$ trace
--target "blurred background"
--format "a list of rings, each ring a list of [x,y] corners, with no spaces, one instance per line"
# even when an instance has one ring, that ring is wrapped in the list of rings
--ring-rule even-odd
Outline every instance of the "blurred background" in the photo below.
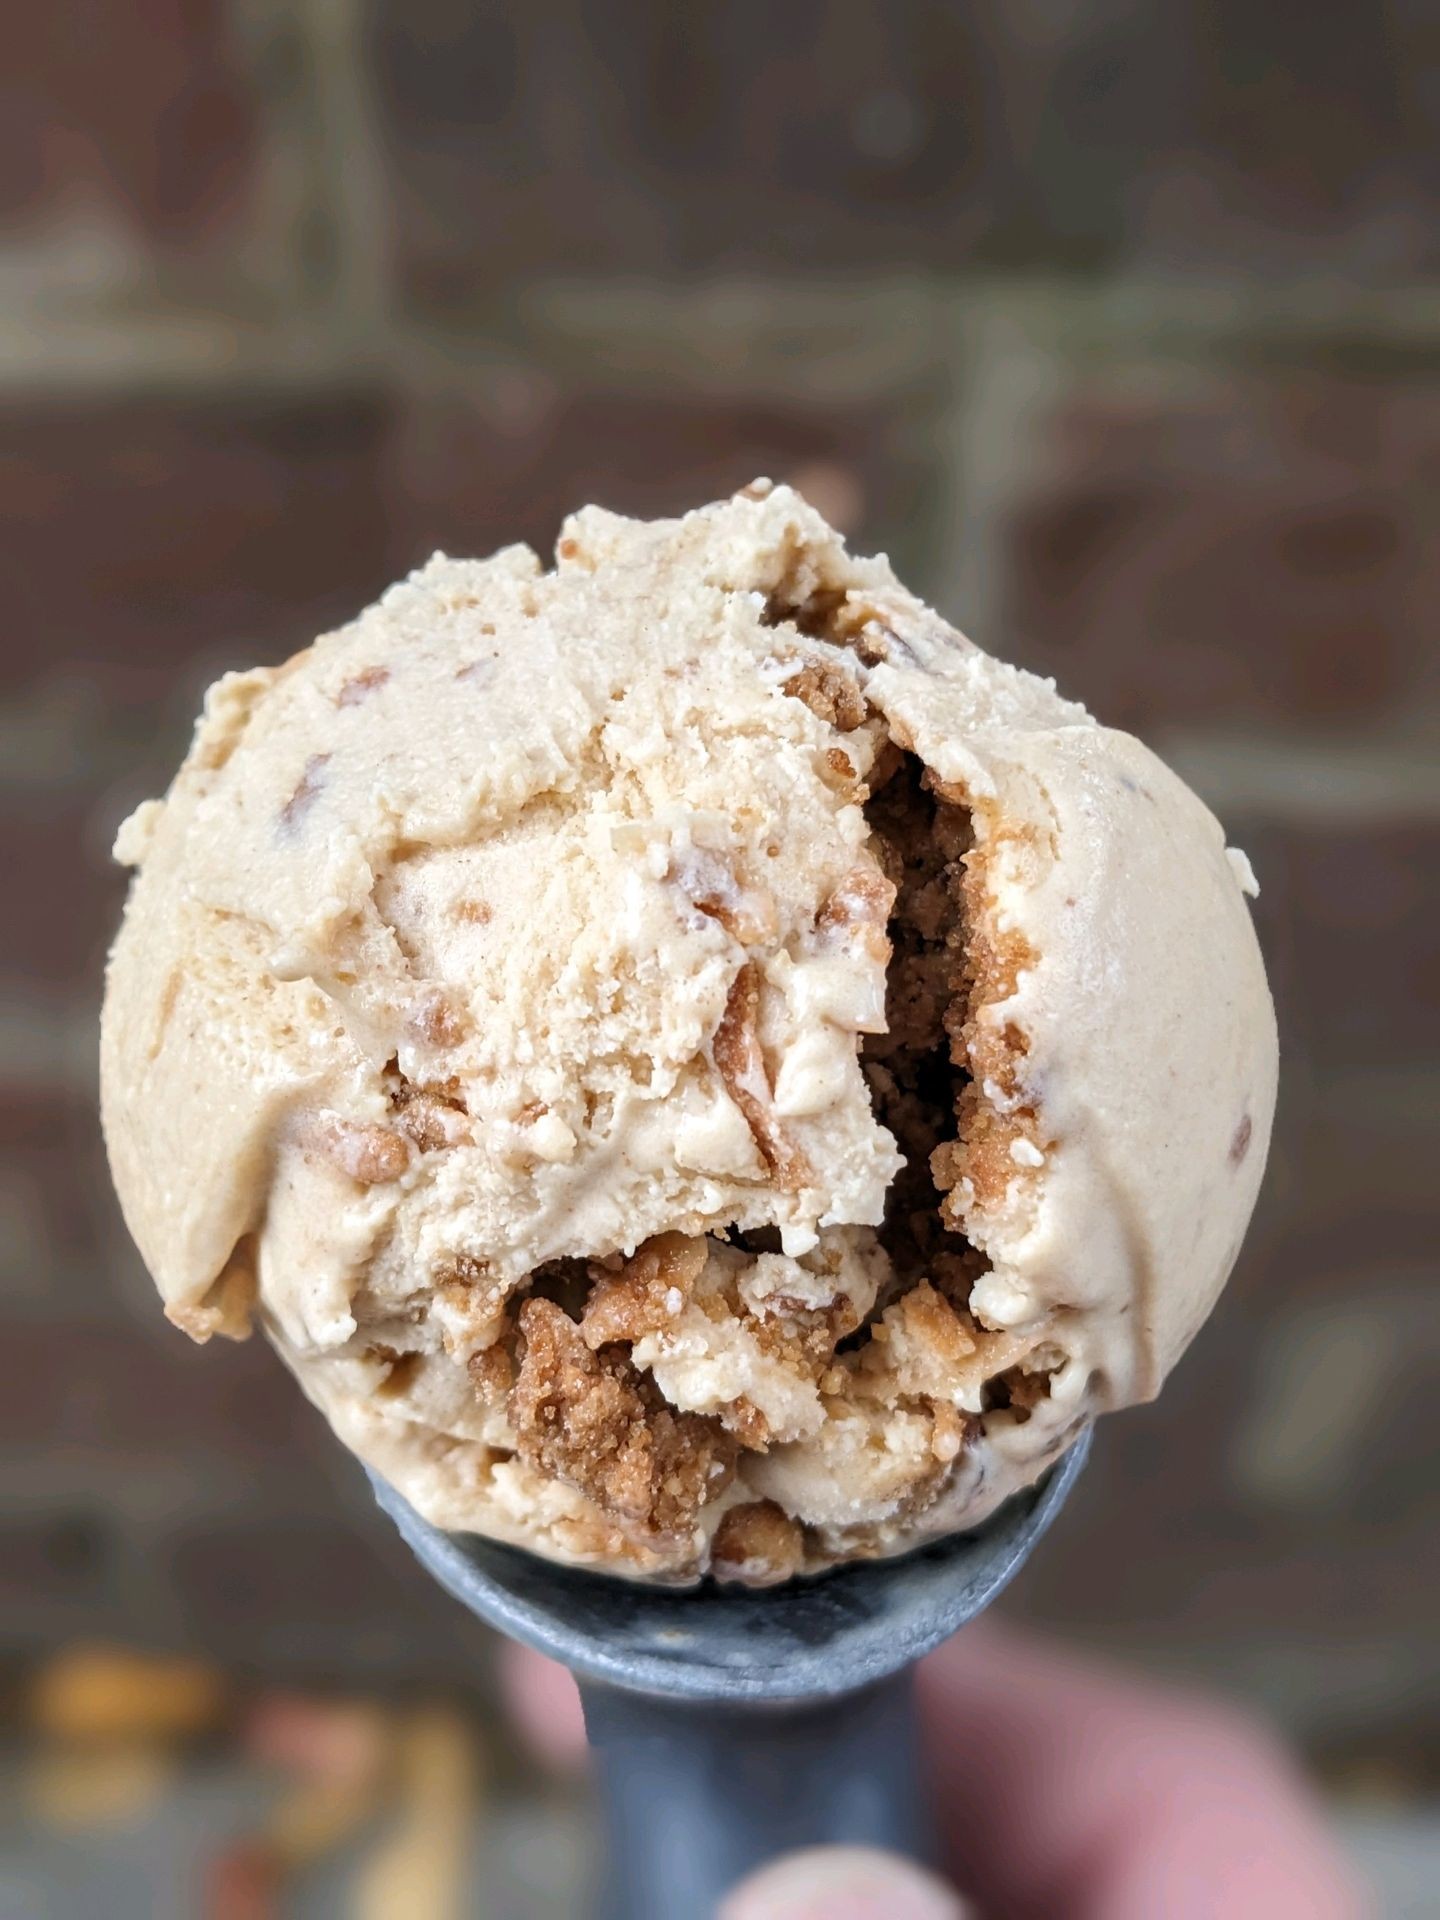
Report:
[[[1440,834],[1440,282],[1440,46],[1427,0],[1313,7],[1283,0],[733,0],[726,6],[583,0],[60,0],[11,12],[0,103],[0,551],[4,868],[0,1392],[0,1912],[87,1917],[573,1915],[590,1840],[584,1792],[543,1780],[503,1726],[486,1636],[424,1582],[371,1507],[359,1474],[260,1343],[195,1349],[165,1324],[112,1203],[94,1112],[95,1021],[104,949],[123,897],[107,848],[121,814],[169,780],[204,685],[222,668],[283,657],[433,551],[552,544],[562,512],[587,499],[647,515],[689,507],[763,473],[789,480],[987,645],[1043,672],[1174,759],[1253,857],[1288,1062],[1270,1180],[1232,1287],[1160,1404],[1107,1425],[1066,1518],[1005,1605],[1008,1613],[1243,1698],[1289,1730],[1397,1914],[1429,1912],[1440,1873],[1440,1663],[1437,1640],[1440,1323],[1435,1304],[1440,935],[1421,894]]]

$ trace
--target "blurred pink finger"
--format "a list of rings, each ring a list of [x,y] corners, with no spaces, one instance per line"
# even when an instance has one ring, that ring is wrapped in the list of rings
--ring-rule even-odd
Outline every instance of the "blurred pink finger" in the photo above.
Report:
[[[762,1868],[731,1893],[720,1906],[718,1920],[964,1920],[965,1910],[955,1892],[914,1864],[871,1848],[830,1847],[805,1850]]]
[[[1222,1920],[1356,1920],[1368,1905],[1291,1759],[1265,1730],[1229,1707],[1130,1679],[989,1621],[966,1630],[921,1666],[921,1703],[930,1771],[953,1872],[966,1891],[1009,1920]]]
[[[505,1641],[502,1646],[499,1674],[503,1698],[512,1718],[540,1760],[562,1771],[571,1772],[582,1764],[586,1748],[583,1716],[577,1686],[566,1668],[527,1648]]]

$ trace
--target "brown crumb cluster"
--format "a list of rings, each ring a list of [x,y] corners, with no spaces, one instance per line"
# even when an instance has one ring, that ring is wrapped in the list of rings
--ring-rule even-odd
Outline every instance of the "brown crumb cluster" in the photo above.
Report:
[[[855,731],[865,721],[867,711],[865,699],[853,676],[830,661],[807,664],[784,683],[784,692],[800,700],[819,718],[843,733]]]
[[[873,958],[883,964],[889,961],[893,951],[888,931],[889,923],[897,892],[895,883],[872,868],[856,867],[836,886],[822,907],[817,919],[817,931],[822,935],[838,931],[848,937],[857,932],[862,943]]]
[[[1022,1423],[1050,1390],[1044,1327],[1020,1335],[986,1329],[969,1311],[970,1292],[986,1264],[961,1231],[966,1205],[1002,1193],[1015,1176],[1014,1138],[1034,1136],[1033,1116],[1018,1097],[1024,1037],[980,1016],[1009,995],[1032,956],[1022,941],[992,938],[987,866],[962,797],[936,788],[916,758],[888,742],[873,762],[866,808],[875,855],[836,884],[817,917],[816,939],[863,943],[887,969],[887,1032],[863,1036],[861,1060],[878,1118],[893,1132],[908,1164],[893,1183],[880,1239],[890,1276],[867,1316],[839,1278],[840,1251],[821,1245],[799,1278],[769,1280],[749,1242],[728,1246],[700,1234],[662,1233],[625,1261],[559,1262],[532,1276],[518,1312],[484,1273],[457,1262],[438,1279],[452,1311],[469,1301],[475,1327],[488,1319],[487,1342],[467,1360],[479,1400],[504,1413],[520,1460],[581,1493],[640,1550],[684,1534],[734,1479],[738,1464],[777,1444],[766,1415],[742,1396],[704,1414],[677,1410],[631,1353],[642,1340],[663,1356],[669,1339],[733,1341],[819,1398],[828,1419],[859,1421],[881,1435],[892,1418],[928,1421],[928,1449],[899,1490],[896,1516],[916,1515],[938,1496],[983,1420],[996,1413]],[[775,1187],[795,1190],[813,1173],[778,1117],[760,1037],[761,968],[748,959],[737,969],[711,1049],[716,1069],[747,1123]],[[721,1513],[709,1551],[714,1575],[758,1586],[790,1578],[808,1564],[806,1530],[774,1500],[743,1499]],[[839,667],[812,663],[785,686],[839,732],[854,731],[868,716],[857,682]],[[424,1152],[457,1122],[442,1090],[410,1090],[396,1101],[396,1125]],[[697,907],[741,934],[736,875],[698,865],[674,877]],[[817,633],[837,608],[817,602],[801,611]],[[977,1086],[987,1078],[1012,1097],[1004,1113]]]
[[[1020,974],[1036,960],[1030,944],[1017,932],[996,935],[990,907],[989,864],[1003,845],[1005,836],[993,830],[985,848],[970,849],[949,882],[955,898],[956,922],[966,930],[955,997],[946,1021],[955,1060],[969,1070],[957,1108],[958,1134],[935,1151],[931,1164],[936,1183],[947,1196],[942,1209],[947,1223],[958,1224],[966,1204],[1001,1205],[1016,1174],[1015,1143],[1023,1141],[1039,1150],[1035,1109],[1024,1097],[1020,1074],[1028,1045],[1019,1029],[984,1018],[985,1010],[1013,997]],[[984,1089],[997,1087],[1006,1100],[1001,1108]]]
[[[464,1331],[455,1337],[461,1340],[467,1335],[476,1342],[487,1341],[503,1317],[510,1290],[508,1283],[496,1277],[485,1262],[467,1254],[457,1254],[438,1265],[432,1274],[432,1285],[435,1297],[445,1309],[451,1324]]]
[[[305,1146],[361,1186],[377,1185],[398,1179],[410,1165],[410,1149],[406,1139],[396,1132],[382,1126],[357,1123],[333,1113],[319,1113],[307,1124]]]
[[[1045,1339],[1043,1326],[1020,1334],[984,1329],[965,1308],[956,1308],[937,1287],[922,1279],[896,1300],[871,1329],[870,1343],[859,1353],[854,1375],[859,1389],[892,1398],[899,1395],[953,1411],[955,1391],[978,1397],[982,1388],[1002,1371],[1022,1372],[1025,1356]]]
[[[972,842],[968,812],[928,791],[916,760],[906,755],[897,761],[867,808],[881,863],[896,892],[888,930],[893,949],[887,984],[887,1033],[865,1037],[862,1061],[878,1116],[893,1132],[908,1163],[892,1187],[886,1222],[886,1238],[903,1272],[928,1275],[963,1305],[980,1265],[960,1233],[939,1217],[931,1157],[953,1140],[966,1083],[965,1062],[955,1057],[950,1027],[965,992],[965,924],[957,918],[957,887]]]
[[[438,1151],[453,1143],[453,1116],[457,1110],[447,1102],[429,1094],[418,1094],[398,1110],[397,1125],[421,1152]]]
[[[410,1009],[406,1024],[410,1032],[418,1039],[433,1047],[448,1048],[457,1045],[464,1037],[464,1023],[443,992],[432,988],[420,994]]]
[[[504,1406],[515,1383],[516,1371],[515,1362],[508,1343],[497,1341],[470,1354],[467,1364],[469,1377],[483,1403],[491,1407]]]
[[[553,1302],[531,1298],[522,1306],[517,1320],[524,1349],[508,1405],[520,1457],[537,1470],[572,1487],[642,1535],[667,1535],[691,1526],[702,1506],[722,1491],[733,1474],[736,1444],[713,1419],[675,1412],[623,1355],[608,1349],[593,1353],[575,1323]]]
[[[420,1087],[401,1075],[393,1060],[388,1070],[390,1103],[396,1127],[422,1152],[436,1152],[470,1137],[468,1110],[455,1081]]]
[[[715,1317],[739,1320],[752,1336],[758,1349],[798,1378],[819,1382],[832,1362],[838,1343],[857,1329],[859,1319],[846,1296],[838,1293],[823,1305],[816,1306],[779,1292],[770,1294],[753,1308],[740,1297],[738,1287],[730,1286],[711,1299],[707,1310]]]
[[[601,1273],[592,1287],[580,1326],[586,1342],[594,1350],[614,1342],[633,1343],[674,1317],[689,1299],[708,1258],[705,1240],[669,1233],[646,1244],[618,1273]]]

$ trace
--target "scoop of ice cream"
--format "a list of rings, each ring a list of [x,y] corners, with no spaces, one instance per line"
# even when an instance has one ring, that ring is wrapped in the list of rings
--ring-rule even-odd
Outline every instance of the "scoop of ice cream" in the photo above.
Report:
[[[793,492],[763,483],[681,520],[642,524],[589,508],[566,523],[551,573],[523,547],[474,563],[437,558],[348,626],[282,665],[220,680],[170,793],[126,822],[116,852],[138,872],[110,963],[102,1042],[103,1118],[121,1203],[173,1321],[200,1340],[262,1326],[339,1434],[432,1520],[637,1577],[770,1580],[972,1524],[1045,1468],[1095,1413],[1151,1396],[1208,1311],[1236,1255],[1265,1162],[1277,1063],[1272,1011],[1245,901],[1250,871],[1202,805],[1145,747],[970,643],[900,586],[883,559],[859,560]]]

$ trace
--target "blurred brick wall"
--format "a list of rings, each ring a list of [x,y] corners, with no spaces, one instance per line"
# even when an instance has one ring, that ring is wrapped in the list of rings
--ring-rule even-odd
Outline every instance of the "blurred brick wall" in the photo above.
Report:
[[[1073,1512],[1021,1586],[1018,1608],[1264,1697],[1320,1749],[1440,1742],[1432,1592],[1440,1560],[1421,1452],[1440,1443],[1434,1276],[1438,940],[1420,891],[1435,863],[1440,370],[1433,14],[1418,0],[1361,10],[1183,0],[695,8],[557,0],[530,13],[460,0],[160,0],[135,11],[60,0],[16,18],[0,103],[0,581],[5,864],[12,891],[0,988],[3,1058],[0,1651],[98,1629],[210,1644],[233,1658],[287,1671],[460,1671],[476,1642],[368,1515],[356,1475],[262,1347],[193,1349],[163,1324],[114,1212],[93,1116],[94,1019],[103,949],[122,897],[106,848],[120,813],[169,777],[202,686],[221,666],[282,656],[432,550],[552,541],[560,513],[585,498],[646,512],[685,507],[764,472],[795,479],[967,626],[1168,750],[1254,855],[1289,1060],[1273,1176],[1228,1300],[1159,1406],[1108,1426]]]

